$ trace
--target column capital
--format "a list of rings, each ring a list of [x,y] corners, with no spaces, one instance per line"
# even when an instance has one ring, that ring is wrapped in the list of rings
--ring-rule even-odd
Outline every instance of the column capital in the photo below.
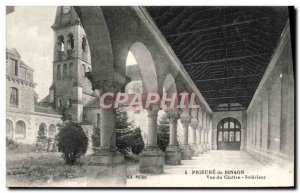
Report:
[[[124,85],[125,84],[120,83],[119,81],[113,80],[96,80],[92,82],[92,88],[93,90],[98,89],[101,93],[110,92],[116,92],[120,90],[121,90]]]
[[[167,116],[170,121],[177,121],[180,117],[179,112],[177,111],[169,111],[168,113],[167,111]]]
[[[183,126],[188,127],[191,122],[191,116],[182,116],[181,114],[180,119],[180,120]]]
[[[152,117],[156,116],[157,118],[158,114],[158,111],[160,110],[156,109],[147,109],[148,114],[147,117]]]

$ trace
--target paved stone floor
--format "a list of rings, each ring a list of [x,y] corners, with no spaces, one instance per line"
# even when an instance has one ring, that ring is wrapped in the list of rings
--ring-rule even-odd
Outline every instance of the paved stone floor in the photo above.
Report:
[[[292,167],[281,168],[276,166],[265,165],[257,161],[244,151],[210,151],[197,157],[193,157],[192,160],[183,160],[181,165],[175,166],[165,165],[164,173],[160,175],[147,175],[138,173],[130,179],[127,180],[127,186],[149,186],[153,187],[176,186],[201,187],[212,187],[221,186],[225,187],[232,186],[290,186],[293,181],[293,171]],[[209,175],[209,179],[207,174],[200,173],[204,170],[214,170],[216,174]],[[225,174],[225,171],[229,172],[229,170],[234,170],[242,174]],[[266,179],[252,179],[258,176]],[[222,172],[222,174],[217,174],[218,172]]]
[[[293,185],[293,166],[287,166],[283,168],[278,166],[265,165],[257,161],[244,151],[211,151],[196,157],[192,157],[192,160],[182,160],[182,164],[175,166],[165,165],[163,174],[157,175],[139,173],[138,168],[138,164],[131,166],[127,169],[128,173],[127,187],[248,187],[289,186]],[[45,184],[45,186],[76,187],[86,187],[86,178],[78,178],[76,179]],[[214,170],[216,174],[204,174],[200,172],[206,170]],[[241,174],[225,174],[225,171],[236,171]],[[252,179],[258,177],[263,179]],[[221,172],[223,174],[217,174]]]

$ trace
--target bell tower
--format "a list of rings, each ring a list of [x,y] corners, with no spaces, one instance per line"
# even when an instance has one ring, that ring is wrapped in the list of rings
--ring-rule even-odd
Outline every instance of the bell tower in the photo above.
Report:
[[[92,95],[91,83],[90,82],[85,75],[85,72],[91,71],[91,65],[90,52],[85,33],[75,9],[71,6],[58,6],[56,12],[55,20],[52,26],[54,33],[54,48],[53,71],[53,83],[50,89],[50,95],[52,95],[54,107],[62,113],[67,113],[72,116],[73,121],[80,122],[82,121],[82,115],[84,98],[83,94]]]

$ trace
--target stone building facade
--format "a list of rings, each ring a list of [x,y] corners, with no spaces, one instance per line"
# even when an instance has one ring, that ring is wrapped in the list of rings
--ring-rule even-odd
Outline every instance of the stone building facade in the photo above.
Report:
[[[63,6],[65,7],[59,7],[58,6],[54,23],[51,27],[54,32],[54,38],[55,44],[54,48],[53,71],[53,82],[49,90],[49,95],[39,102],[44,106],[51,107],[63,115],[64,114],[70,115],[73,121],[81,124],[90,140],[91,140],[91,136],[95,127],[99,127],[100,117],[100,113],[99,102],[92,88],[90,80],[87,78],[86,73],[91,71],[91,59],[89,47],[84,30],[81,25],[80,21],[73,7]],[[91,148],[91,143],[89,143]]]
[[[40,127],[44,127],[46,130],[46,136],[53,139],[57,130],[56,125],[61,122],[61,115],[52,108],[37,106],[36,95],[34,88],[36,84],[33,82],[33,78],[34,70],[24,63],[21,59],[21,57],[17,50],[13,48],[14,49],[6,49],[6,137],[7,137],[21,143],[34,144],[36,141],[37,134]]]

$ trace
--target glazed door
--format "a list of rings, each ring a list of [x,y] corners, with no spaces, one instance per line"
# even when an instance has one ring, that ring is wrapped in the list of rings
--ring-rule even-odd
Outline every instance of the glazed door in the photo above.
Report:
[[[217,149],[220,150],[240,150],[241,140],[241,128],[240,124],[236,119],[232,118],[226,118],[222,120],[221,120],[219,124],[218,123],[217,140]]]

